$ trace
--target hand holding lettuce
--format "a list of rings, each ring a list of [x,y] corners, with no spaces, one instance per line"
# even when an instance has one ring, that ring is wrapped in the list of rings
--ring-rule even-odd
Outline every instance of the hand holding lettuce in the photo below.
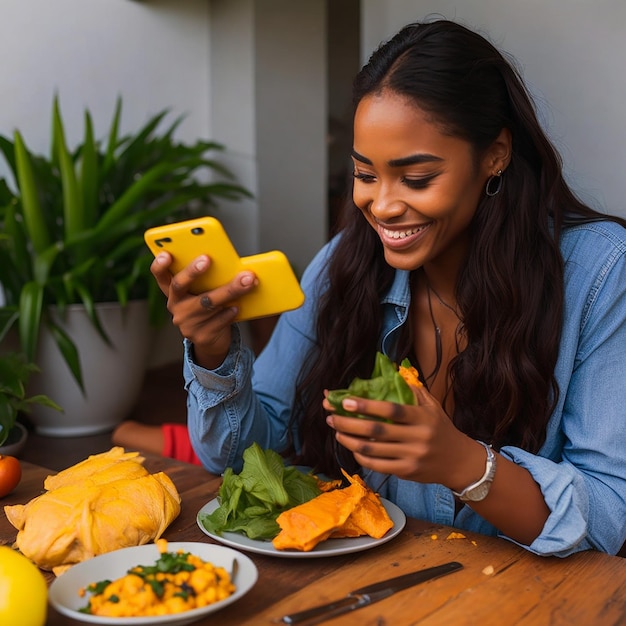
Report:
[[[344,399],[351,396],[369,399],[386,401],[410,405],[415,405],[416,401],[410,385],[421,386],[417,372],[408,359],[404,359],[399,367],[381,352],[377,352],[374,368],[370,379],[354,378],[348,388],[328,391],[327,399],[333,406],[336,414],[367,419],[377,419],[370,416],[347,411],[343,408],[342,403]]]
[[[281,531],[276,519],[282,512],[309,501],[321,494],[325,484],[313,475],[304,473],[293,466],[285,466],[282,456],[271,450],[263,450],[256,442],[244,451],[242,471],[237,475],[228,467],[218,494],[220,506],[212,513],[202,516],[201,523],[210,532],[220,535],[224,532],[237,532],[245,534],[251,539],[272,539]],[[345,411],[341,405],[344,398],[351,396],[394,402],[401,404],[415,405],[416,401],[410,385],[421,386],[417,372],[407,359],[403,360],[399,367],[379,351],[376,356],[375,365],[370,380],[355,378],[347,389],[338,389],[329,392],[327,398],[337,414],[372,419],[376,418]]]

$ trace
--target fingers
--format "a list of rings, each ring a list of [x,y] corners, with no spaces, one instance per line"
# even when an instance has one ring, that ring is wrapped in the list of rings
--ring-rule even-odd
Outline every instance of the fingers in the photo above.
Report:
[[[254,274],[249,271],[245,271],[238,274],[232,281],[205,294],[208,299],[208,303],[205,298],[205,304],[209,303],[210,306],[217,307],[222,307],[235,301],[252,290],[258,284],[258,280]]]
[[[176,294],[187,294],[194,280],[207,271],[210,265],[210,260],[208,256],[202,255],[188,265],[181,271],[173,275],[171,282],[171,290]]]
[[[327,417],[327,424],[337,431],[338,436],[347,436],[366,441],[382,441],[395,443],[404,441],[406,436],[406,425],[400,424],[392,424],[373,419],[366,419],[355,417],[342,416],[334,414]],[[419,429],[420,425],[414,425],[413,429]]]
[[[175,302],[191,295],[191,287],[194,281],[209,269],[211,261],[207,255],[201,255],[179,272],[173,275],[170,270],[173,258],[165,251],[156,256],[150,268],[164,294],[171,300]],[[246,271],[238,273],[232,281],[211,291],[200,295],[198,303],[201,308],[210,313],[224,308],[253,289],[258,284],[258,280],[253,272]]]
[[[329,413],[326,422],[334,430],[337,443],[352,453],[354,458],[362,467],[408,480],[445,483],[452,468],[450,451],[454,450],[460,434],[437,400],[424,388],[415,387],[414,392],[418,405],[405,405],[350,396],[342,401],[342,407],[348,411],[373,418],[367,419],[338,415],[325,397],[322,404]]]
[[[169,268],[173,259],[170,254],[166,252],[160,252],[155,258],[150,266],[150,270],[156,280],[159,287],[164,294],[168,296],[169,287],[172,277]]]
[[[410,477],[420,470],[420,465],[429,449],[429,440],[427,428],[413,425],[411,436],[407,437],[406,426],[400,425],[392,425],[370,420],[332,415],[329,422],[336,430],[335,436],[338,443],[347,450],[351,451],[356,461],[362,466],[381,473],[392,474],[401,477]]]
[[[201,307],[207,311],[211,311],[215,310],[215,305],[214,305],[212,300],[208,294],[203,294],[200,298],[200,303]]]
[[[416,399],[417,404],[421,406],[433,406],[439,404],[430,393],[425,386],[418,387],[411,385],[412,390]]]
[[[398,423],[410,423],[408,407],[412,405],[405,405],[387,401],[373,400],[368,400],[356,397],[348,397],[343,400],[342,407],[346,410],[352,412],[371,416]]]

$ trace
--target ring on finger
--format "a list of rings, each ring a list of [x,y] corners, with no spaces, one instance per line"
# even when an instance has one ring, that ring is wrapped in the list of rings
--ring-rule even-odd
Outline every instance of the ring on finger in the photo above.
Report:
[[[214,311],[216,308],[211,299],[208,295],[202,295],[200,298],[200,304],[202,308],[208,311]]]

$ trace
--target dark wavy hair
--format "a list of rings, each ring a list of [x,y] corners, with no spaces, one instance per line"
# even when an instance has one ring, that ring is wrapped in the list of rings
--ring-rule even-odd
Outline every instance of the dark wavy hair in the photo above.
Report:
[[[561,159],[539,124],[533,104],[516,69],[489,41],[461,25],[447,20],[410,24],[376,50],[354,81],[354,108],[366,96],[386,90],[408,97],[435,120],[445,132],[469,142],[477,161],[505,127],[512,133],[512,157],[499,194],[481,199],[470,227],[470,247],[457,281],[456,296],[468,344],[449,366],[456,409],[451,418],[460,430],[497,447],[510,443],[536,453],[545,438],[546,425],[559,395],[554,370],[558,354],[563,311],[563,263],[559,249],[560,232],[570,223],[610,219],[626,224],[624,220],[598,213],[578,200],[563,179]],[[298,381],[296,415],[303,447],[300,461],[333,475],[338,471],[333,431],[327,427],[320,399],[325,388],[345,387],[355,376],[369,377],[381,330],[380,300],[393,279],[394,270],[385,263],[380,239],[352,202],[347,203],[340,225],[341,237],[328,269],[330,284],[321,301],[317,323],[318,342]],[[398,361],[410,351],[407,341],[394,356]]]

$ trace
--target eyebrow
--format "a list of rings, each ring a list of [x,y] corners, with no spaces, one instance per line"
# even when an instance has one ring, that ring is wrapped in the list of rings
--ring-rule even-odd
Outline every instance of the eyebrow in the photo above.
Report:
[[[388,162],[389,167],[401,167],[418,164],[443,161],[443,159],[434,155],[427,153],[420,153],[396,159],[393,159]],[[353,158],[368,165],[372,165],[372,161],[354,150],[352,150],[351,153]]]

